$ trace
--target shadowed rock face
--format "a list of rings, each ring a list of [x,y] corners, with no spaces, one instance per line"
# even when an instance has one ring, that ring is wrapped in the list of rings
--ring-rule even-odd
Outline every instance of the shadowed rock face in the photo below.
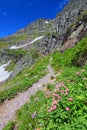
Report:
[[[87,1],[85,0],[78,0],[80,1],[76,0],[71,0],[69,4],[67,6],[63,11],[64,12],[62,12],[56,17],[55,22],[58,34],[57,35],[58,39],[60,39],[59,36],[60,38],[61,36],[61,40],[57,42],[59,43],[60,41],[60,44],[64,44],[64,41],[66,40],[64,40],[66,36],[67,29],[77,20],[81,13],[85,11],[86,9],[87,11]]]
[[[55,32],[55,36],[54,38],[54,34],[49,37],[45,38],[44,39],[42,43],[41,42],[42,47],[43,48],[41,48],[44,53],[45,53],[49,52],[47,53],[54,51],[56,49],[57,49],[67,41],[67,38],[69,34],[69,31],[67,35],[67,30],[69,29],[72,24],[74,24],[79,17],[83,12],[87,10],[87,0],[71,0],[69,3],[60,14],[59,13],[55,19],[54,18],[53,30],[54,28],[53,32]]]
[[[18,74],[23,71],[26,67],[31,65],[35,63],[34,62],[37,60],[35,59],[30,55],[32,54],[28,54],[26,55],[18,61],[11,75],[10,74],[10,78],[13,78]],[[38,57],[37,56],[37,58],[38,58]]]
[[[74,22],[76,23],[74,24],[67,30],[66,35],[67,33],[64,44],[61,49],[61,51],[64,51],[68,48],[72,47],[81,40],[81,38],[85,37],[87,34],[87,12],[86,12],[82,14],[77,21],[78,22]]]

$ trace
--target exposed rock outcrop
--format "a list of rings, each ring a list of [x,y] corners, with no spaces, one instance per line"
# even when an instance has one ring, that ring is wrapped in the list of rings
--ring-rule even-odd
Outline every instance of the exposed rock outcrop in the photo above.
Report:
[[[62,44],[63,46],[67,40],[67,37],[70,35],[69,32],[67,32],[69,28],[70,28],[72,24],[74,24],[83,12],[87,10],[87,1],[85,0],[71,0],[69,3],[61,13],[57,15],[56,19],[54,19],[53,30],[54,28],[53,32],[54,34],[52,35],[51,33],[50,37],[46,38],[44,38],[43,42],[39,45],[41,46],[42,44],[42,49],[44,52],[45,53],[54,51],[54,50],[59,48]],[[86,26],[87,22],[86,20],[85,25],[84,24],[83,26],[84,22],[82,24],[77,30],[77,31],[73,33],[71,37],[77,33],[81,32],[83,29],[84,28],[86,32]]]
[[[65,42],[61,49],[61,51],[64,51],[69,48],[75,46],[76,42],[77,44],[79,40],[80,42],[81,38],[85,37],[86,34],[87,36],[87,11],[86,11],[81,15],[80,16],[76,22],[71,26],[69,27],[71,28],[68,28]]]

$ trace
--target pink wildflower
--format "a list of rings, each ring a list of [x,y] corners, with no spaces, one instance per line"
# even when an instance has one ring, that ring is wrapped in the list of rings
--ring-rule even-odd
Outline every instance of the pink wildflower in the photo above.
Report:
[[[58,96],[59,100],[61,97],[62,96]]]
[[[56,87],[56,88],[60,88],[61,87],[65,85],[63,83],[59,83]]]
[[[68,98],[69,101],[73,101],[73,98]]]
[[[59,93],[64,94],[64,91],[62,90],[58,90],[58,92],[61,92]]]
[[[60,95],[57,94],[53,94],[53,96],[58,97]]]
[[[62,83],[60,83],[59,86],[64,86],[64,84]]]
[[[59,88],[59,85],[56,85],[56,88]]]
[[[66,95],[70,94],[69,93],[69,89],[66,89]]]
[[[55,110],[57,107],[55,104],[52,109],[53,110]]]
[[[52,102],[52,106],[57,105],[58,102],[55,100]]]
[[[68,107],[67,106],[65,110],[68,111],[71,109]]]
[[[62,97],[57,94],[53,94],[53,96],[60,98]]]
[[[56,110],[57,106],[55,105],[49,109],[48,112],[50,112],[54,110]]]

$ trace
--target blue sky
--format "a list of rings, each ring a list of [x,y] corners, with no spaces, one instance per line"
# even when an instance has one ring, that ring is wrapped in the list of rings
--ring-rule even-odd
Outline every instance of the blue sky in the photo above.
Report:
[[[27,25],[35,20],[39,19],[40,18],[47,18],[51,19],[55,17],[58,12],[66,5],[69,0],[0,0],[0,37],[8,36],[9,35],[14,33],[21,28],[25,27]]]

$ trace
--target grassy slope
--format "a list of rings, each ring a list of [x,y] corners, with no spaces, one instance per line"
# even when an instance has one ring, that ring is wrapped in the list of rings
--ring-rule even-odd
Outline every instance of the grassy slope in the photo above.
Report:
[[[28,66],[24,71],[17,75],[14,79],[10,80],[7,81],[3,87],[2,85],[2,89],[4,89],[4,91],[0,92],[0,103],[4,102],[6,99],[10,99],[12,98],[20,92],[26,91],[28,88],[32,86],[32,84],[36,82],[47,73],[46,72],[45,70],[48,68],[46,68],[49,61],[49,57],[48,57],[46,58],[42,59],[44,58],[38,60],[32,67]]]
[[[27,39],[29,37],[26,35],[22,35],[16,36],[17,35],[13,36],[10,36],[6,38],[2,39],[0,39],[0,49],[2,49],[8,46],[8,45],[12,45],[23,40]]]
[[[41,130],[86,130],[87,128],[87,99],[87,65],[84,65],[79,62],[80,59],[85,59],[86,55],[85,56],[87,49],[87,37],[86,37],[80,41],[76,46],[68,50],[61,54],[60,52],[55,52],[52,56],[51,54],[52,58],[53,56],[52,65],[57,73],[61,68],[61,75],[57,77],[57,80],[59,83],[62,82],[62,86],[61,83],[59,88],[59,84],[52,89],[49,93],[44,95],[44,92],[38,92],[35,96],[31,97],[31,98],[30,102],[24,105],[21,109],[17,111],[17,118],[15,122],[11,122],[3,129],[6,130],[11,130],[16,126],[18,130],[34,130],[32,129]],[[57,103],[55,109],[50,112],[47,111],[52,107],[53,101],[54,99]],[[54,93],[59,95],[62,98],[54,96]],[[34,114],[34,118],[32,118],[32,114]],[[51,86],[50,84],[49,89]]]

